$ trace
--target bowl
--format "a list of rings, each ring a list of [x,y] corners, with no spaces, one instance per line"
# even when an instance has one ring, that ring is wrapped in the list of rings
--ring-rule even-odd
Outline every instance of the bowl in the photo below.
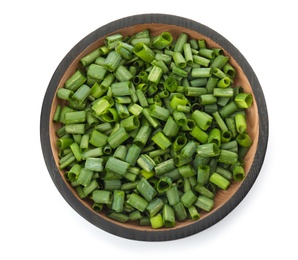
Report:
[[[147,241],[162,241],[178,239],[198,233],[214,225],[228,215],[244,198],[252,187],[260,172],[266,153],[268,138],[268,118],[266,104],[262,89],[255,73],[245,58],[236,47],[221,35],[210,28],[198,22],[182,17],[164,14],[141,14],[120,19],[109,23],[97,29],[85,37],[68,52],[55,71],[51,79],[45,94],[41,111],[40,136],[43,155],[49,173],[57,189],[73,209],[85,219],[100,229],[120,237],[136,240]],[[56,144],[57,138],[56,134],[57,126],[52,120],[56,107],[60,103],[56,95],[58,88],[62,87],[67,79],[76,71],[82,57],[104,44],[104,38],[109,35],[120,33],[124,36],[134,34],[148,28],[154,36],[166,31],[170,31],[174,39],[178,37],[181,32],[187,33],[191,38],[204,39],[209,47],[222,48],[226,55],[230,57],[230,63],[237,69],[237,75],[234,81],[234,85],[241,85],[245,91],[251,93],[254,101],[247,113],[248,132],[254,142],[245,157],[245,168],[246,176],[243,181],[233,183],[228,190],[222,190],[217,193],[213,209],[209,212],[202,212],[199,220],[195,221],[189,220],[177,223],[175,227],[155,229],[145,226],[140,226],[132,222],[121,223],[108,218],[104,212],[95,212],[88,201],[80,199],[74,189],[64,178],[64,172],[58,167],[58,150]]]

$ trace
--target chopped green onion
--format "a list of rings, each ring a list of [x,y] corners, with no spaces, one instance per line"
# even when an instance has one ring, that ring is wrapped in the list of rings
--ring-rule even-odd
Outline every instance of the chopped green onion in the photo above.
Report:
[[[135,222],[155,228],[174,228],[177,221],[192,220],[199,220],[201,209],[210,212],[213,208],[218,189],[226,190],[236,182],[245,179],[244,157],[253,143],[249,129],[246,110],[253,106],[253,94],[244,92],[242,86],[238,84],[237,72],[222,48],[209,48],[207,40],[191,38],[186,32],[181,32],[176,38],[169,32],[161,32],[158,36],[147,28],[132,35],[112,34],[103,39],[104,45],[94,46],[92,51],[81,58],[76,70],[56,92],[57,104],[53,109],[53,123],[58,126],[56,130],[59,168],[64,174],[65,179],[77,193],[79,198],[90,200],[91,209],[119,222]]]

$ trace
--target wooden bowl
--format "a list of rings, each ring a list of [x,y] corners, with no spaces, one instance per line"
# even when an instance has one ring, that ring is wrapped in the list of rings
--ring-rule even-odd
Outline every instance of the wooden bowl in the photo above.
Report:
[[[54,183],[63,197],[81,216],[99,228],[117,236],[136,240],[151,241],[161,241],[177,239],[192,235],[206,229],[219,221],[231,212],[244,198],[254,183],[261,169],[267,148],[268,134],[268,117],[265,99],[259,82],[254,72],[244,57],[229,41],[219,34],[206,26],[192,20],[171,15],[159,14],[146,14],[128,17],[107,24],[91,33],[74,46],[61,62],[54,73],[46,92],[43,103],[41,114],[40,132],[42,149],[46,165]],[[170,31],[175,39],[181,32],[185,32],[192,38],[205,39],[209,47],[221,47],[230,58],[230,62],[237,69],[237,76],[234,81],[236,85],[241,85],[246,92],[252,93],[254,100],[252,107],[248,111],[247,116],[249,133],[254,143],[245,158],[245,164],[246,178],[241,182],[234,182],[227,191],[221,191],[217,193],[213,210],[208,213],[202,213],[200,220],[196,221],[189,220],[184,222],[178,222],[174,228],[153,229],[149,227],[142,227],[132,223],[120,223],[107,218],[104,213],[96,213],[88,202],[79,198],[75,191],[65,179],[63,171],[58,170],[58,151],[56,145],[57,138],[55,134],[57,127],[52,121],[54,111],[59,101],[56,96],[57,89],[63,86],[67,78],[74,73],[82,57],[103,44],[104,38],[108,35],[119,33],[126,35],[132,35],[145,29],[149,29],[154,36],[164,31]]]

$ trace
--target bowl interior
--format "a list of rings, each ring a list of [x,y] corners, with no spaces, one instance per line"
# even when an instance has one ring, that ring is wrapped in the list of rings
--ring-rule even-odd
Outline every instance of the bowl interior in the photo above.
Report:
[[[253,90],[243,70],[233,57],[221,46],[213,40],[203,35],[196,31],[176,25],[156,23],[149,23],[145,24],[139,24],[132,26],[124,27],[118,30],[111,32],[110,34],[120,33],[124,36],[134,34],[145,29],[150,29],[151,35],[158,35],[162,32],[167,31],[171,33],[176,40],[181,32],[189,34],[190,38],[205,39],[208,47],[213,47],[222,48],[226,55],[230,57],[229,62],[236,68],[237,74],[234,80],[234,86],[242,86],[245,92],[249,92],[254,96]],[[256,152],[259,134],[259,117],[257,103],[253,101],[253,105],[247,110],[247,116],[248,132],[253,141],[253,144],[250,149],[245,158],[245,171],[248,175]],[[70,65],[66,70],[57,86],[57,89],[63,86],[65,82],[76,70],[79,66],[80,59],[87,54],[100,46],[104,44],[104,38],[108,35],[104,35],[85,48],[81,53],[74,58]],[[201,213],[200,221],[221,208],[235,193],[239,189],[243,182],[234,182],[226,192],[222,190],[217,193],[213,210],[209,213],[205,212]],[[59,169],[58,162],[58,150],[56,144],[57,137],[55,133],[60,126],[51,122],[57,105],[62,103],[55,95],[53,99],[50,113],[49,128],[51,148],[57,169]],[[119,226],[127,227],[138,230],[145,230],[155,232],[151,227],[141,227],[136,224],[131,222],[123,224],[110,219],[106,217],[104,212],[97,213],[93,213],[109,222],[114,223]],[[77,199],[86,209],[92,211],[91,204],[86,200],[81,200],[75,191],[71,186],[64,178],[64,172],[60,170],[61,177]],[[177,222],[175,227],[172,229],[178,229],[193,224],[192,220],[182,222]]]

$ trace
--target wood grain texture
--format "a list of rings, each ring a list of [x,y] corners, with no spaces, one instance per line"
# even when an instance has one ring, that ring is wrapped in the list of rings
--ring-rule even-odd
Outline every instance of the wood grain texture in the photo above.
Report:
[[[51,176],[57,188],[68,203],[81,215],[96,226],[115,235],[131,239],[149,241],[157,241],[177,239],[197,233],[209,227],[219,221],[233,210],[243,199],[257,178],[265,156],[268,138],[268,117],[265,99],[261,87],[255,74],[246,60],[242,55],[230,42],[213,30],[197,22],[177,16],[154,14],[145,14],[124,18],[101,27],[80,41],[66,56],[58,66],[49,84],[44,100],[41,116],[41,142],[45,161]],[[234,80],[234,85],[241,85],[246,92],[251,92],[254,98],[254,103],[247,113],[248,131],[253,141],[253,145],[245,158],[245,170],[248,174],[244,181],[232,184],[228,190],[217,192],[214,209],[210,212],[201,214],[201,219],[195,222],[190,220],[185,222],[179,223],[173,229],[162,229],[154,230],[149,227],[141,227],[134,223],[119,223],[106,217],[104,213],[96,213],[91,208],[91,204],[78,198],[77,194],[63,176],[63,172],[58,170],[58,151],[56,145],[57,138],[55,134],[58,126],[52,123],[52,119],[56,106],[60,103],[56,96],[57,89],[63,86],[65,82],[78,68],[80,59],[93,50],[102,45],[105,37],[115,33],[120,33],[125,36],[134,34],[145,29],[150,29],[153,36],[168,30],[176,39],[182,31],[189,34],[190,38],[205,39],[209,47],[219,47],[223,49],[226,55],[230,57],[230,63],[237,69],[237,75]]]

